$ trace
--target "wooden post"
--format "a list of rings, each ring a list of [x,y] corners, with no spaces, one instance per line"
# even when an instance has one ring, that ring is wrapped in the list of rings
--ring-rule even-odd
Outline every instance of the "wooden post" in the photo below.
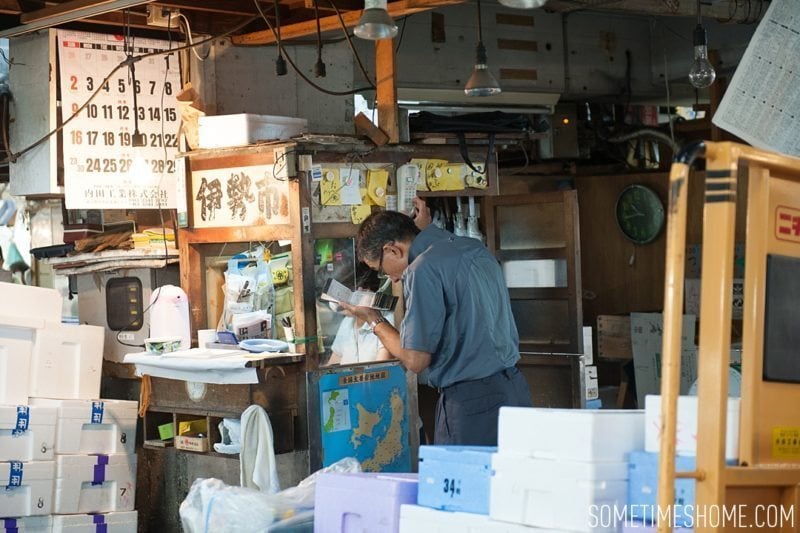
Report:
[[[376,57],[377,100],[379,128],[389,136],[389,144],[399,144],[399,131],[396,82],[395,73],[395,58],[394,41],[390,39],[377,40],[375,45]]]

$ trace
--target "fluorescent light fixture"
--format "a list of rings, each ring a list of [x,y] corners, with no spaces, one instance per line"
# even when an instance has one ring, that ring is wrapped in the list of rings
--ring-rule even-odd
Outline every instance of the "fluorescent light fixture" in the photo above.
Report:
[[[358,23],[354,29],[354,34],[361,39],[372,40],[379,40],[389,38],[394,38],[398,32],[398,27],[387,11],[387,0],[365,0],[365,9]]]
[[[89,5],[83,0],[73,0],[71,1],[51,6],[21,15],[20,19],[23,23],[22,25],[0,31],[0,38],[9,38],[29,33],[54,26],[128,8],[151,3],[156,0],[102,0]]]

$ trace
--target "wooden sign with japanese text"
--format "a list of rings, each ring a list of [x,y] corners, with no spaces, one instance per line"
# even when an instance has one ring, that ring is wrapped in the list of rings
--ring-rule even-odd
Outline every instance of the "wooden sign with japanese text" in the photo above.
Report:
[[[177,52],[168,52],[143,58],[135,63],[135,82],[127,65],[118,69],[89,104],[63,130],[63,158],[66,207],[70,209],[83,208],[175,208],[184,202],[185,173],[182,159],[174,159],[178,149],[178,133],[180,122],[175,98],[180,89],[179,60]],[[62,119],[67,120],[91,97],[114,68],[127,58],[122,36],[63,30],[58,30],[58,44]],[[167,41],[137,38],[132,41],[132,53],[134,57],[169,49]],[[144,146],[133,146],[134,120],[138,118],[138,131],[144,135]]]
[[[274,177],[272,164],[205,170],[192,171],[191,188],[193,206],[191,226],[196,228],[282,224],[289,224],[289,182],[284,179],[278,179]]]

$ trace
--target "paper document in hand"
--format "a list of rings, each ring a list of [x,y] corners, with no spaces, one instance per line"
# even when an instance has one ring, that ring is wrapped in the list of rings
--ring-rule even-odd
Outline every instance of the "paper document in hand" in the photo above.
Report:
[[[332,278],[326,281],[321,298],[322,300],[336,302],[341,302],[356,306],[370,307],[375,309],[386,310],[393,310],[397,301],[397,297],[390,295],[363,290],[359,290],[353,291],[341,283]]]
[[[715,125],[741,138],[756,147],[794,156],[800,156],[800,110],[797,87],[800,83],[800,3],[796,0],[773,0],[750,42],[717,111],[712,120]]]

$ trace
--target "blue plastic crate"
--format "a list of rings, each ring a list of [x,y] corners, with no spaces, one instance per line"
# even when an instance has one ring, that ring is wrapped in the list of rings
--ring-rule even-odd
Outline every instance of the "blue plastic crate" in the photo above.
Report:
[[[651,524],[657,520],[658,453],[637,451],[630,454],[629,463],[629,485],[628,504],[629,518],[633,520]],[[695,502],[695,481],[691,479],[675,479],[675,500],[672,514],[675,526],[685,526],[693,524],[692,515]],[[696,467],[696,458],[689,456],[676,456],[675,461],[676,471],[694,471]]]
[[[419,456],[419,482],[418,505],[444,510],[489,515],[489,494],[492,471],[491,462],[492,455],[497,452],[497,447],[457,446],[421,446]]]

